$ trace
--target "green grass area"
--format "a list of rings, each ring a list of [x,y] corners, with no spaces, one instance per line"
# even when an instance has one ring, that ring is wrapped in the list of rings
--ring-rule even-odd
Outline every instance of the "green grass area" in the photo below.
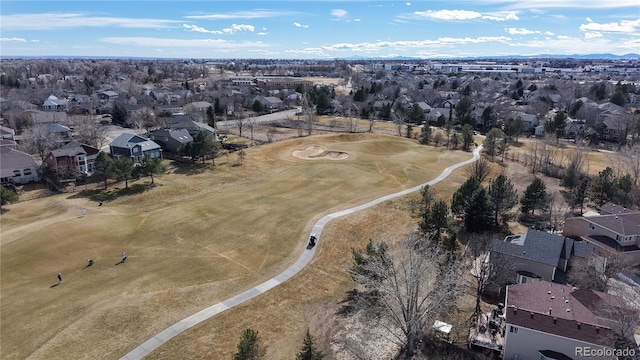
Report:
[[[232,166],[219,158],[215,166],[187,172],[177,168],[156,180],[156,185],[139,192],[111,198],[100,207],[86,194],[64,194],[7,206],[8,211],[2,215],[1,280],[1,359],[53,359],[117,357],[125,353],[162,329],[197,311],[261,282],[285,269],[302,252],[313,218],[430,180],[451,163],[469,158],[470,154],[422,146],[411,140],[379,135],[350,134],[307,137],[248,149],[244,166]],[[323,160],[308,161],[292,157],[292,151],[319,144],[329,151],[347,151],[349,158],[341,161]],[[123,250],[130,256],[125,263],[117,265]],[[64,283],[55,287],[57,272],[63,273]],[[85,268],[88,257],[96,260],[93,266]],[[81,217],[81,208],[88,208],[87,216]],[[149,179],[141,179],[136,183],[147,184]],[[340,256],[347,259],[350,254],[341,252]]]

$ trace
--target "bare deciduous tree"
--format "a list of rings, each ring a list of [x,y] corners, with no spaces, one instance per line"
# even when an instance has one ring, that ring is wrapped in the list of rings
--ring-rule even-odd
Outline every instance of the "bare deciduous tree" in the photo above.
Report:
[[[559,193],[554,193],[550,195],[550,199],[548,207],[548,211],[546,214],[550,225],[553,231],[559,231],[563,228],[565,220],[570,214],[570,207],[564,199]]]
[[[366,251],[354,252],[355,265],[349,270],[353,279],[365,289],[366,296],[355,297],[356,308],[363,310],[381,320],[380,324],[400,347],[400,353],[409,358],[414,354],[418,340],[423,333],[428,329],[435,319],[451,310],[460,291],[455,269],[457,268],[440,248],[414,235],[410,235],[395,246],[394,250],[389,250],[384,242],[377,244],[370,243]]]
[[[479,256],[473,259],[469,271],[470,276],[466,282],[466,286],[469,291],[475,298],[475,305],[471,320],[475,322],[482,313],[481,304],[482,296],[489,291],[500,292],[504,286],[514,281],[513,274],[513,270],[515,267],[514,257],[505,255],[500,253],[493,253],[486,251]]]
[[[89,145],[99,149],[103,146],[108,132],[106,126],[101,125],[98,121],[91,118],[75,117],[71,119],[76,133],[75,138],[79,143]]]
[[[403,136],[403,132],[402,132],[404,124],[406,123],[408,117],[406,113],[404,111],[396,110],[391,113],[391,117],[394,124],[396,125],[397,131],[398,136],[402,137]]]
[[[480,180],[480,182],[484,182],[493,172],[493,164],[488,160],[484,157],[479,157],[481,158],[465,168],[465,173],[467,177],[474,177]]]
[[[574,260],[568,275],[569,282],[574,286],[606,292],[609,286],[610,278],[614,276],[628,265],[626,260],[619,254],[609,254],[605,256],[594,254],[586,258],[577,258]]]

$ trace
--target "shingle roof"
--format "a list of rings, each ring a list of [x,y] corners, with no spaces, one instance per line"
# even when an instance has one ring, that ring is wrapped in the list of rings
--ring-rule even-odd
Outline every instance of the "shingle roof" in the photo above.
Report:
[[[507,323],[539,331],[600,345],[612,347],[615,343],[615,338],[612,331],[602,323],[590,309],[603,305],[602,301],[609,301],[609,297],[601,296],[601,293],[590,290],[583,290],[575,291],[569,286],[543,281],[530,283],[507,286],[507,309],[505,310]]]
[[[602,206],[600,212],[601,215],[617,214],[617,215],[629,213],[636,213],[639,211],[635,210],[629,209],[620,205],[615,204],[610,202],[608,202]]]
[[[617,215],[614,214],[589,217],[585,218],[585,220],[593,223],[601,227],[605,228],[622,235],[635,235],[640,234],[640,212],[636,212],[632,213],[628,213]]]
[[[114,147],[123,148],[130,148],[136,145],[140,145],[143,151],[148,151],[146,150],[157,148],[159,149],[161,147],[156,143],[151,140],[146,139],[138,135],[130,133],[123,133],[111,142],[110,146]]]
[[[522,245],[518,245],[513,243],[499,240],[493,240],[491,247],[491,251],[510,255],[553,266],[558,266],[563,250],[565,242],[564,237],[536,230],[530,229],[524,237],[524,241]]]
[[[32,156],[26,153],[19,151],[13,149],[9,147],[0,147],[0,177],[10,177],[14,176],[12,170],[20,168],[36,168],[37,166]]]

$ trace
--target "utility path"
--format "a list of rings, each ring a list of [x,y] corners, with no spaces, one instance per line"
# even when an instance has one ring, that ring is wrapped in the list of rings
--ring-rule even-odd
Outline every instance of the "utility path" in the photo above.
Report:
[[[306,248],[297,261],[282,273],[252,288],[221,302],[206,308],[178,322],[157,334],[119,359],[121,360],[137,360],[145,357],[162,345],[186,330],[226,310],[241,304],[279,285],[294,276],[310,263],[319,244],[310,249]],[[437,177],[423,184],[381,197],[355,207],[329,214],[318,220],[313,227],[311,233],[316,235],[319,243],[325,225],[331,220],[362,210],[375,206],[385,201],[409,194],[419,190],[426,185],[432,185],[441,181],[450,175],[453,170],[477,161],[482,147],[480,146],[474,150],[472,158],[448,167]]]

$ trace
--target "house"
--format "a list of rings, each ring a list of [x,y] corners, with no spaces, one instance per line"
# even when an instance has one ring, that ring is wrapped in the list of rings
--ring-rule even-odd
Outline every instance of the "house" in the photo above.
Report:
[[[200,122],[196,122],[191,116],[187,115],[175,115],[168,120],[168,127],[171,129],[186,129],[191,136],[195,136],[198,132],[204,131],[208,135],[217,135],[217,130],[210,126],[206,124]]]
[[[0,183],[5,184],[9,183],[24,184],[32,182],[37,182],[40,180],[38,175],[37,166],[32,156],[26,153],[14,149],[10,147],[0,147]]]
[[[65,123],[67,120],[67,112],[51,112],[35,111],[30,113],[31,118],[31,122],[34,124],[57,123]]]
[[[193,137],[189,133],[187,129],[183,128],[181,129],[162,129],[153,131],[149,135],[150,139],[156,142],[162,147],[163,151],[167,151],[171,153],[177,154],[182,146],[185,144],[193,141]]]
[[[72,140],[72,131],[69,127],[56,123],[47,123],[38,125],[33,128],[33,133],[45,134],[52,140],[59,143],[65,143]]]
[[[525,112],[515,112],[512,117],[515,118],[520,117],[523,121],[523,131],[526,132],[534,132],[537,125],[539,125],[539,119],[536,115],[524,113]]]
[[[138,135],[130,133],[123,133],[114,140],[109,145],[111,156],[116,159],[124,156],[132,159],[135,163],[139,163],[142,157],[158,158],[162,158],[162,150],[160,146],[152,140],[146,139]]]
[[[119,95],[117,92],[110,90],[104,90],[96,92],[97,97],[99,98],[100,102],[104,104],[105,103],[114,101],[118,99]]]
[[[11,128],[1,125],[0,126],[0,138],[7,140],[15,140],[15,130]]]
[[[631,210],[616,204],[608,203],[601,208],[600,215],[587,217],[585,216],[568,218],[565,222],[563,235],[582,239],[603,249],[613,252],[629,253],[629,255],[636,255],[640,257],[640,211]]]
[[[607,317],[605,308],[620,308],[624,306],[622,299],[606,293],[585,289],[576,289],[569,286],[543,281],[532,283],[509,285],[506,292],[505,303],[505,338],[503,356],[504,360],[577,359],[589,359],[588,354],[585,355],[585,348],[608,350],[614,349],[616,337],[609,325],[610,321]],[[616,357],[603,356],[598,359],[616,359]]]
[[[161,105],[156,107],[156,115],[160,115],[164,113],[168,113],[172,115],[177,114],[182,114],[183,110],[181,106],[177,105],[173,105],[169,104],[171,105]]]
[[[68,108],[68,100],[64,99],[60,99],[55,96],[56,95],[51,94],[44,102],[42,106],[43,110],[46,111],[66,111]]]
[[[625,140],[629,129],[629,125],[619,114],[618,116],[606,117],[604,119],[599,127],[601,138],[607,141],[618,142]]]
[[[423,101],[417,103],[418,107],[422,110],[424,114],[428,114],[433,109],[430,105]]]
[[[259,100],[265,108],[265,109],[274,110],[280,110],[285,108],[286,104],[280,99],[276,97],[270,96],[266,97],[258,97],[257,100]]]
[[[493,240],[490,249],[492,260],[497,256],[506,256],[513,268],[513,281],[517,283],[533,282],[542,280],[551,281],[556,280],[559,271],[566,272],[568,268],[570,259],[575,256],[580,257],[587,257],[593,253],[595,249],[592,245],[575,241],[570,238],[532,229],[525,234],[507,236],[504,241],[498,240]]]
[[[48,155],[44,158],[44,163],[49,171],[55,174],[58,179],[69,178],[77,178],[84,175],[89,176],[93,175],[95,161],[100,150],[91,146],[72,141],[58,149],[50,151]]]

